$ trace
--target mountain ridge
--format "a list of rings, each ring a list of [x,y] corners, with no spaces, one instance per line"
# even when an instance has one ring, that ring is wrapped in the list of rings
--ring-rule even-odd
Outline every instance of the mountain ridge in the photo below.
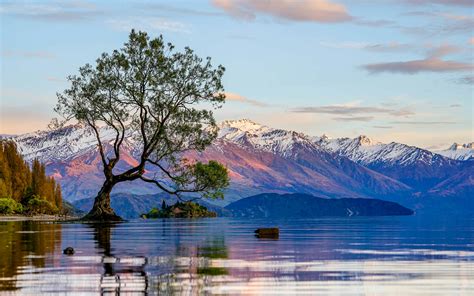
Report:
[[[231,178],[231,186],[226,193],[226,200],[214,202],[223,205],[250,195],[264,192],[317,194],[325,197],[376,198],[397,201],[444,192],[453,192],[455,186],[462,184],[463,191],[468,193],[474,182],[472,178],[472,162],[454,160],[418,147],[395,143],[384,144],[363,136],[352,139],[348,138],[330,139],[326,136],[313,137],[297,132],[273,128],[246,119],[220,122],[217,140],[203,152],[188,152],[185,156],[189,158],[203,161],[214,159],[222,162],[228,167]],[[56,177],[62,184],[66,199],[72,201],[95,196],[103,181],[101,170],[101,163],[94,135],[81,125],[72,125],[58,130],[37,132],[8,138],[16,142],[19,150],[29,161],[37,157],[47,164],[47,173]],[[136,163],[137,144],[130,135],[125,141],[120,162],[117,166],[118,171]],[[114,192],[130,192],[136,194],[151,194],[157,191],[152,185],[141,182],[119,184]],[[110,142],[113,138],[111,131],[103,128],[101,134],[107,150],[110,151]],[[442,183],[451,178],[449,182]]]

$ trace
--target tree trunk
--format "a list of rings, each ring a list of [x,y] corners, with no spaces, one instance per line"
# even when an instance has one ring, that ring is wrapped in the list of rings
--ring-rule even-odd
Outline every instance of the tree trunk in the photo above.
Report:
[[[122,221],[122,218],[115,214],[114,210],[111,207],[110,194],[115,183],[106,179],[101,189],[95,199],[93,207],[87,215],[82,218],[82,220],[93,221]]]

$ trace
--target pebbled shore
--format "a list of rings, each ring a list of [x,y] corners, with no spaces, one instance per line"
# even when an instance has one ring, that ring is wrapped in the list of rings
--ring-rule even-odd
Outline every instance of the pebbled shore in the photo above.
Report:
[[[53,222],[60,221],[71,221],[76,220],[80,217],[71,216],[67,216],[47,215],[23,216],[24,215],[0,215],[0,222],[11,221],[49,221]]]

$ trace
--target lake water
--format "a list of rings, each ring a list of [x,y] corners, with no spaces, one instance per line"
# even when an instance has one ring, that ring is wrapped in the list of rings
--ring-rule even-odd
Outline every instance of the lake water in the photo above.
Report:
[[[170,220],[139,220],[113,225],[78,224],[35,222],[0,222],[0,294],[51,294],[55,293],[82,294],[116,292],[126,293],[195,295],[219,294],[266,295],[316,295],[474,295],[474,218],[429,219],[414,216],[410,217],[344,218],[331,218],[307,220],[275,221],[223,218]],[[279,226],[281,233],[279,239],[258,239],[252,233],[257,227]],[[69,245],[77,251],[72,257],[61,253]]]

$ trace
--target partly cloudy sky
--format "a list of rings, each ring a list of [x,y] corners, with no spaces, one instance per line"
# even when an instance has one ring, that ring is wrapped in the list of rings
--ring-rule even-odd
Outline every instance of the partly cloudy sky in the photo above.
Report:
[[[45,128],[54,114],[52,110],[56,101],[55,93],[67,88],[66,77],[86,63],[92,63],[102,53],[121,48],[131,28],[143,30],[154,36],[162,35],[179,49],[189,46],[202,56],[210,56],[215,64],[222,64],[227,68],[224,83],[228,100],[225,107],[214,112],[218,120],[247,118],[270,126],[300,131],[313,135],[327,134],[333,137],[353,137],[364,134],[383,142],[395,141],[423,147],[448,146],[453,142],[464,143],[474,141],[473,123],[474,49],[474,2],[470,0],[272,0],[104,1],[4,1],[0,2],[1,60],[1,77],[0,134],[17,134]]]

